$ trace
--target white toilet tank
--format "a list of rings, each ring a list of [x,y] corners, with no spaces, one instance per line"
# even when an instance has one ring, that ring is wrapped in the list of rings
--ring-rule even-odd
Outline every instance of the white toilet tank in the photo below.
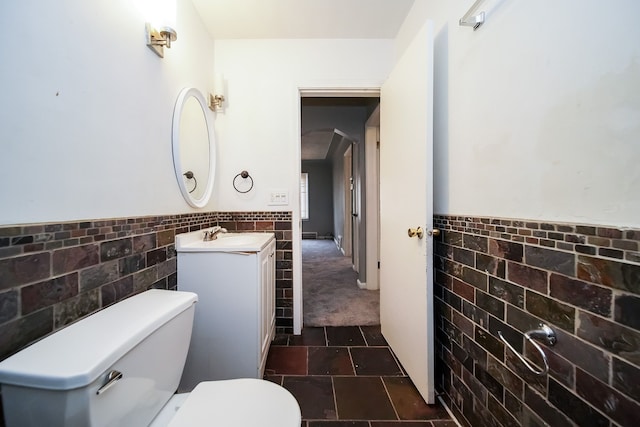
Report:
[[[150,290],[122,301],[65,328],[31,345],[0,363],[0,379],[6,427],[104,427],[147,426],[175,392],[180,380],[190,342],[194,311],[197,295],[193,293],[161,290]],[[112,373],[113,380],[110,386],[106,386]]]

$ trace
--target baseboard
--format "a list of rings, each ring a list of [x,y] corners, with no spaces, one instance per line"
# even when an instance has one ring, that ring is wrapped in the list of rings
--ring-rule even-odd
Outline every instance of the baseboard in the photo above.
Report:
[[[366,289],[367,287],[366,282],[361,282],[358,278],[357,280],[357,284],[358,288],[362,289]]]

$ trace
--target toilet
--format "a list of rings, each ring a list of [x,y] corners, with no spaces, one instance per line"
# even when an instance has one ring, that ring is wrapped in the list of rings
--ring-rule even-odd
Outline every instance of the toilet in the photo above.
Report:
[[[197,427],[201,426],[240,427],[299,427],[301,423],[300,407],[294,397],[283,387],[265,380],[249,378],[201,382],[189,393],[176,394],[188,352],[197,295],[189,292],[150,290],[124,300],[54,333],[0,362],[0,381],[6,427],[48,426],[53,427]]]

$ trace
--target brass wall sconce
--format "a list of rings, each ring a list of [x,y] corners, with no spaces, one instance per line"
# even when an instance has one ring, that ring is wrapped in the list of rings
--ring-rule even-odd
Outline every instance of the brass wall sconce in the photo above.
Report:
[[[152,27],[150,23],[145,23],[146,35],[146,43],[149,48],[162,58],[164,57],[164,47],[171,48],[171,43],[177,39],[177,33],[173,28],[166,26],[158,30]]]
[[[220,74],[216,74],[215,78],[214,87],[214,92],[209,94],[209,108],[216,112],[223,110],[225,99],[225,89],[223,76]]]
[[[225,100],[225,99],[224,95],[219,95],[209,94],[209,108],[214,111],[219,111],[223,108],[223,104]]]

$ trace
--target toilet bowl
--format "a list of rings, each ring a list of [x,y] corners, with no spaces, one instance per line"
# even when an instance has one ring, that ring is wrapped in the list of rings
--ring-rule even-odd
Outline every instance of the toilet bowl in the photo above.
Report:
[[[151,290],[124,300],[55,333],[0,362],[0,379],[6,427],[56,426],[77,427],[188,427],[210,426],[239,427],[299,427],[301,422],[300,409],[294,397],[282,386],[260,379],[239,379],[200,382],[190,393],[176,394],[188,350],[197,295],[189,292]]]
[[[287,410],[297,404],[289,392],[285,389],[273,383],[263,380],[247,378],[240,379],[200,382],[191,393],[178,394],[173,397],[149,427],[206,427],[214,425],[225,426],[255,426],[266,427],[299,426],[301,421],[299,410]]]

